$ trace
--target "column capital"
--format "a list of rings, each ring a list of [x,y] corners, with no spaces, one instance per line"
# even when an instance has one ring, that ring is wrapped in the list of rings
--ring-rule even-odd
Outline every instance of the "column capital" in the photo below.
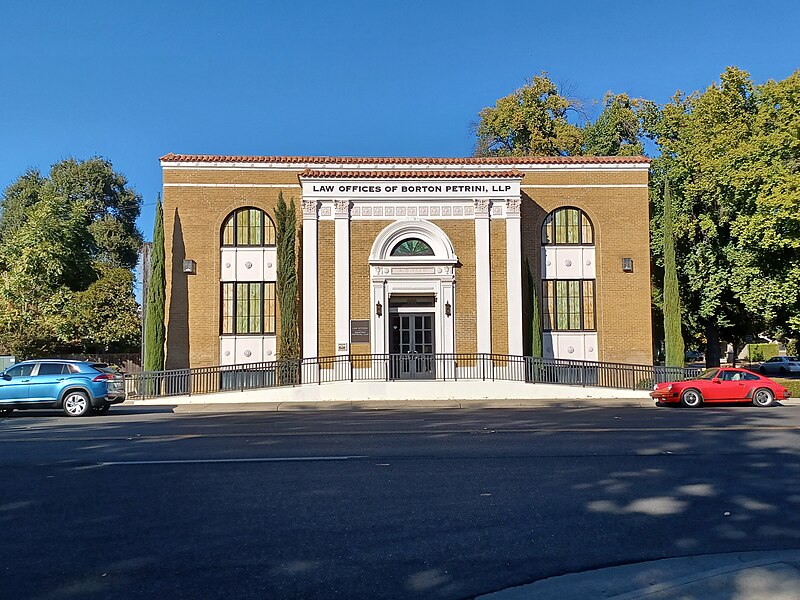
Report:
[[[334,218],[349,218],[350,214],[350,210],[351,202],[345,199],[336,199],[333,201],[334,205]]]
[[[486,199],[474,199],[474,214],[475,218],[488,218],[491,204],[490,200]]]
[[[520,198],[508,198],[506,201],[506,214],[507,218],[520,218],[521,200]]]
[[[318,208],[319,202],[315,200],[301,200],[303,215],[303,219],[317,219],[318,214]]]

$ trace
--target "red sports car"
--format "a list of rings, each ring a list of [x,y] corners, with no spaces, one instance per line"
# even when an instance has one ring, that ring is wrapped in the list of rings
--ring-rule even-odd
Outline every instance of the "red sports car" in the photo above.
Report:
[[[707,371],[695,379],[689,380],[656,384],[650,396],[656,400],[656,404],[669,403],[678,403],[686,407],[698,407],[704,403],[725,402],[752,402],[755,406],[765,407],[770,406],[775,401],[789,398],[790,394],[788,390],[768,378],[747,370],[738,368],[715,368]]]

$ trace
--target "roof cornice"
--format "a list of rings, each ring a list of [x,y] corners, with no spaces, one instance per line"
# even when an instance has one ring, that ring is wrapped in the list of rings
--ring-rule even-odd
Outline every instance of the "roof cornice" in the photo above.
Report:
[[[472,170],[466,171],[454,170],[330,170],[306,169],[298,176],[302,179],[321,179],[336,178],[357,179],[361,178],[378,179],[412,179],[435,178],[492,178],[521,179],[525,174],[516,169],[504,170]]]
[[[540,168],[571,169],[623,168],[636,170],[649,168],[650,158],[643,156],[613,156],[609,157],[587,156],[458,157],[341,157],[319,156],[242,156],[178,154],[170,153],[160,157],[161,166],[167,168],[216,168],[297,170],[302,169],[337,170],[376,170],[380,171],[399,170],[413,170],[422,171],[432,168],[439,170],[456,169],[470,171],[474,169],[490,170],[501,169],[505,170],[516,169],[526,170]]]

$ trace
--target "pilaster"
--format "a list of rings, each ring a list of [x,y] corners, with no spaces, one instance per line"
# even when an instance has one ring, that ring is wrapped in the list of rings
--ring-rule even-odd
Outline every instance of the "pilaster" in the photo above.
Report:
[[[508,351],[510,355],[523,355],[522,288],[522,275],[521,225],[520,210],[521,202],[520,198],[509,198],[506,202],[506,254],[507,284],[508,318]]]
[[[318,341],[319,305],[318,300],[318,201],[302,200],[303,224],[302,239],[303,243],[302,308],[303,319],[302,356],[308,358],[319,356]]]
[[[474,204],[475,238],[476,256],[476,317],[477,323],[476,332],[477,352],[482,353],[491,353],[492,349],[491,342],[491,287],[490,264],[490,201],[486,199],[475,199]]]
[[[350,201],[342,199],[334,199],[335,243],[335,264],[334,268],[335,288],[335,325],[336,355],[349,355],[350,281],[350,242],[349,238],[350,220]]]

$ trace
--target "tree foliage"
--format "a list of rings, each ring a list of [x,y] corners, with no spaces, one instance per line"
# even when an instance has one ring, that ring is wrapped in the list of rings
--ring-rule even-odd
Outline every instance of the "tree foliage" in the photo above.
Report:
[[[296,206],[293,198],[288,205],[280,192],[276,209],[276,241],[277,263],[276,284],[281,326],[278,347],[278,359],[292,359],[299,358],[298,287],[296,264]]]
[[[528,259],[526,258],[525,263],[527,286],[529,297],[529,302],[531,309],[531,321],[530,325],[531,341],[530,356],[539,357],[543,357],[543,338],[541,306],[539,295],[537,292],[538,287],[531,272]]]
[[[673,234],[683,333],[687,339],[705,340],[711,349],[722,339],[736,343],[746,336],[766,331],[777,337],[797,338],[800,334],[800,70],[783,80],[754,85],[748,73],[731,66],[707,90],[687,95],[679,92],[664,106],[625,94],[606,93],[598,119],[578,125],[580,106],[560,93],[545,72],[480,112],[477,127],[477,156],[566,155],[642,155],[644,137],[654,140],[660,151],[651,168],[651,240],[655,271],[659,273],[665,266],[664,182],[668,176],[673,194]],[[656,309],[669,309],[662,279],[657,276],[653,296]],[[706,354],[711,365],[719,359],[713,349]]]
[[[548,155],[552,156],[580,154],[583,141],[581,128],[570,123],[568,119],[569,112],[577,108],[577,103],[560,94],[555,84],[548,78],[546,73],[541,73],[510,94],[496,101],[495,106],[485,108],[479,112],[479,122],[476,128],[477,138],[476,156],[509,156]]]
[[[143,366],[145,371],[163,371],[165,360],[165,247],[162,203],[159,197],[156,207],[152,248],[150,256],[150,270],[147,291],[145,321]]]
[[[638,156],[644,153],[641,128],[642,114],[647,110],[652,110],[652,103],[638,98],[631,98],[626,94],[614,94],[608,91],[603,102],[603,110],[594,123],[587,123],[583,132],[584,154],[592,156]]]
[[[23,356],[31,356],[61,352],[87,352],[127,350],[137,345],[140,337],[131,270],[142,238],[135,226],[142,199],[128,188],[124,177],[114,172],[111,164],[100,157],[81,162],[70,159],[55,164],[47,177],[32,169],[7,187],[0,201],[0,331],[0,351]],[[92,315],[101,297],[105,305],[119,309],[101,314],[103,321],[80,322]]]
[[[664,178],[663,209],[664,213],[662,224],[663,233],[664,265],[663,309],[665,340],[665,365],[673,367],[683,367],[685,363],[685,349],[681,326],[681,310],[675,251],[672,199],[668,178]]]
[[[685,302],[684,323],[694,335],[704,335],[710,347],[720,338],[736,342],[744,336],[765,330],[796,336],[800,328],[800,112],[800,71],[782,81],[755,85],[747,73],[731,66],[705,92],[686,95],[679,93],[659,111],[651,111],[645,119],[645,127],[662,151],[653,164],[653,255],[663,265],[664,249],[661,233],[661,200],[655,192],[666,175],[675,186],[675,241],[681,297]]]

